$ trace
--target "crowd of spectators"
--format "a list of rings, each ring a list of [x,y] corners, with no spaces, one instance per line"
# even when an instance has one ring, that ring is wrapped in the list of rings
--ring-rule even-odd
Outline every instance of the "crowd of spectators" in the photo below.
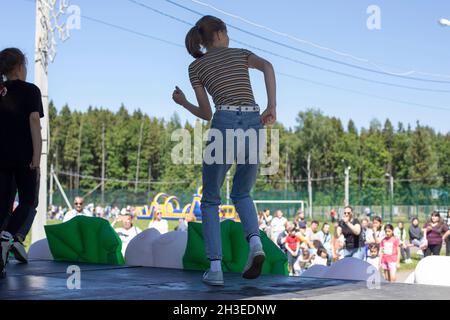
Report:
[[[289,274],[294,277],[300,275],[307,269],[316,264],[327,266],[343,258],[352,257],[366,261],[378,270],[382,269],[385,278],[389,281],[396,281],[396,273],[401,263],[412,264],[411,251],[412,247],[420,257],[440,254],[444,242],[446,255],[450,255],[450,209],[444,218],[435,210],[427,222],[421,226],[417,217],[412,218],[407,231],[404,222],[400,221],[394,226],[390,223],[383,223],[382,218],[365,209],[358,219],[354,214],[352,207],[348,206],[344,208],[342,216],[339,218],[335,209],[330,212],[330,222],[320,222],[316,220],[308,222],[303,211],[299,210],[291,222],[286,218],[281,210],[276,210],[273,217],[268,208],[258,213],[260,230],[266,233],[269,238],[287,255]]]
[[[308,223],[304,211],[299,210],[291,222],[286,218],[281,210],[276,210],[273,217],[268,208],[258,213],[259,228],[286,254],[288,261],[288,268],[290,276],[299,276],[307,269],[314,265],[328,266],[337,261],[346,257],[352,257],[364,260],[379,270],[381,268],[385,277],[389,281],[395,281],[397,271],[400,266],[400,260],[407,264],[412,263],[411,256],[412,248],[420,256],[439,255],[444,243],[446,255],[450,256],[450,209],[445,217],[441,217],[440,212],[434,211],[427,222],[421,226],[418,218],[413,216],[407,231],[403,222],[399,221],[395,228],[389,223],[384,224],[381,217],[373,214],[367,208],[357,219],[351,206],[346,206],[340,218],[334,208],[330,213],[330,222],[313,220]],[[120,209],[116,206],[105,208],[91,204],[85,206],[83,197],[75,197],[73,210],[66,211],[60,207],[51,207],[50,217],[65,222],[79,215],[104,218],[112,221],[113,229],[119,221],[123,223],[121,227],[115,229],[122,241],[122,250],[124,254],[129,241],[143,231],[133,224],[136,217],[136,208],[131,206]],[[162,212],[160,207],[156,207],[154,214],[147,227],[156,229],[162,234],[167,233],[169,229],[168,221],[162,218]],[[185,218],[180,220],[175,230],[186,231],[188,222],[195,221],[195,215],[189,215]]]

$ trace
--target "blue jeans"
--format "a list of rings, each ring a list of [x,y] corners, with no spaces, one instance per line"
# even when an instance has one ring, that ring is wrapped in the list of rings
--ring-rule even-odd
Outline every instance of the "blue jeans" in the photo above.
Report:
[[[352,257],[363,260],[364,258],[364,247],[360,247],[358,248],[348,249],[344,248],[343,251],[344,258],[351,257]]]
[[[206,255],[211,260],[217,260],[222,258],[219,210],[221,202],[220,191],[227,173],[233,162],[237,161],[236,173],[233,178],[232,190],[230,196],[242,223],[247,241],[254,235],[259,236],[259,230],[257,214],[250,192],[256,181],[259,160],[259,144],[260,138],[259,129],[263,128],[260,117],[259,112],[249,112],[216,110],[213,116],[211,127],[210,135],[206,144],[202,170],[203,178],[203,192],[201,200],[202,224]],[[255,139],[247,138],[239,144],[236,137],[227,136],[226,129],[241,129],[248,133],[253,132]],[[208,157],[208,148],[214,142],[217,147],[214,152],[209,153],[218,160],[211,163],[211,157]],[[215,134],[221,134],[223,138],[222,144]],[[233,142],[232,149],[226,147]]]

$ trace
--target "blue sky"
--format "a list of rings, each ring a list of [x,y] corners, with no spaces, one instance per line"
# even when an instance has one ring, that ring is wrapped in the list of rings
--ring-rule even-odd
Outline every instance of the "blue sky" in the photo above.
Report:
[[[450,2],[445,0],[426,1],[412,0],[345,0],[338,1],[256,0],[201,0],[223,10],[284,33],[375,62],[391,72],[402,72],[412,70],[448,75],[448,78],[417,74],[411,76],[429,79],[450,81],[450,27],[442,27],[436,22],[442,17],[450,19]],[[196,118],[171,100],[172,89],[178,84],[192,102],[196,101],[188,79],[187,67],[192,59],[183,48],[122,31],[82,18],[80,30],[72,30],[70,39],[63,43],[58,43],[58,54],[49,69],[49,95],[59,109],[67,102],[72,109],[85,110],[89,105],[117,110],[123,102],[130,111],[139,108],[151,116],[168,118],[176,111],[182,120],[192,122]],[[271,61],[276,71],[303,78],[308,81],[295,79],[277,74],[278,120],[287,126],[295,126],[297,113],[308,108],[321,109],[326,115],[339,117],[345,125],[351,117],[358,127],[367,127],[374,117],[383,122],[388,117],[395,125],[399,122],[415,124],[417,120],[443,133],[450,132],[450,93],[418,91],[366,82],[315,69],[250,48],[255,53]],[[70,0],[81,8],[81,14],[183,45],[188,26],[155,12],[136,5],[127,0]],[[0,48],[11,46],[19,47],[26,53],[30,61],[28,81],[34,81],[33,66],[35,26],[35,4],[25,0],[0,0]],[[409,86],[439,90],[450,90],[450,85],[409,80],[367,72],[315,58],[229,28],[230,37],[256,47],[305,63],[374,80]],[[202,13],[216,15],[227,23],[271,39],[318,55],[367,68],[378,69],[373,66],[279,36],[202,6],[190,0],[172,0]],[[137,0],[172,16],[194,23],[200,17],[164,0]],[[251,70],[251,76],[256,99],[260,106],[266,106],[266,95],[262,73]],[[369,30],[365,24],[369,16],[365,11],[369,5],[379,5],[381,16],[381,30]],[[447,109],[442,110],[378,99],[373,96],[377,96]],[[371,94],[367,96],[334,88],[335,87]],[[245,47],[232,41],[231,47]],[[324,83],[334,87],[322,86],[316,83]]]

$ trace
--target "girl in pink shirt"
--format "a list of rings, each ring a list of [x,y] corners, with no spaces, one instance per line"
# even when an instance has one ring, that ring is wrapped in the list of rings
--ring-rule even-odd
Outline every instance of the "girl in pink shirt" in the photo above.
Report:
[[[391,224],[387,224],[384,229],[385,231],[385,236],[381,242],[380,249],[381,247],[381,265],[384,271],[384,276],[387,281],[392,282],[396,282],[396,272],[399,267],[400,269],[400,258],[401,254],[399,249],[400,241],[394,236],[393,229],[394,229]]]

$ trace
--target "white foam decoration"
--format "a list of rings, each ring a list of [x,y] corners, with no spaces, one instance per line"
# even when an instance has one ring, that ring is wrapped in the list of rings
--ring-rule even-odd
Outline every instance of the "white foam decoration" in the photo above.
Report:
[[[153,266],[156,267],[183,269],[183,265],[182,260],[186,247],[187,243],[187,232],[176,231],[172,231],[162,235],[153,242]]]
[[[311,277],[322,278],[324,274],[328,271],[329,268],[327,266],[319,265],[313,265],[313,266],[306,270],[301,274],[301,277]]]
[[[415,272],[413,272],[415,271],[411,272],[405,280],[404,283],[409,284],[414,284],[415,282]]]
[[[51,253],[47,239],[48,238],[44,238],[33,243],[30,247],[28,251],[28,259],[30,260],[34,259],[43,260],[53,260],[53,257]]]
[[[414,272],[414,283],[418,284],[433,285],[446,286],[450,286],[450,256],[429,256],[422,259],[418,264]]]
[[[128,244],[125,254],[125,259],[126,265],[135,266],[153,266],[153,242],[161,236],[160,232],[154,228],[150,228],[145,230],[134,237]]]
[[[330,267],[321,266],[327,269],[320,268],[321,270],[314,268],[317,266],[314,266],[302,273],[301,277],[312,277],[328,279],[345,280],[367,281],[374,278],[374,270],[372,266],[368,263],[362,260],[351,257],[339,260],[331,265]],[[378,278],[382,283],[386,282],[380,273]],[[316,269],[309,273],[307,271],[312,269]]]

